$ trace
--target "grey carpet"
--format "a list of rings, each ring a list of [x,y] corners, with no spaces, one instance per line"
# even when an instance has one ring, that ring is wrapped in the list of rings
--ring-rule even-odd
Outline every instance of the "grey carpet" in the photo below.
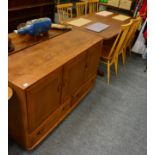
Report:
[[[145,63],[139,55],[133,55],[127,58],[127,63],[125,71],[120,62],[119,69],[119,73],[116,78],[112,67],[111,76],[111,84],[107,85],[106,81],[106,77],[97,77],[96,83],[93,90],[87,95],[76,109],[53,131],[36,149],[30,152],[26,151],[22,149],[16,144],[13,141],[9,140],[9,155],[146,155],[147,153],[147,73],[144,73]],[[105,72],[105,67],[101,66],[101,67]]]

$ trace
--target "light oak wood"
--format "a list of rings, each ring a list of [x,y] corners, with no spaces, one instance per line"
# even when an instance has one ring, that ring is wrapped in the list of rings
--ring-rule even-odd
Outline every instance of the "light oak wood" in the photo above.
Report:
[[[91,23],[85,25],[80,27],[77,27],[73,26],[73,28],[79,29],[83,31],[91,33],[102,37],[103,39],[104,52],[107,52],[103,54],[103,58],[106,55],[107,58],[107,55],[111,49],[112,46],[115,41],[115,37],[119,34],[122,29],[122,27],[121,26],[129,23],[130,22],[130,18],[124,21],[119,21],[112,18],[112,17],[118,15],[114,13],[115,14],[106,17],[100,16],[95,14],[82,16],[82,18],[88,19],[91,20]],[[91,31],[86,29],[87,26],[96,22],[102,22],[108,25],[109,25],[109,27],[103,31],[99,32],[99,33]],[[111,63],[107,61],[107,78],[108,84],[110,81],[110,67],[113,63],[115,68],[116,73],[117,75],[118,69],[118,58],[116,58],[114,62],[113,60],[112,63]],[[121,48],[119,52],[123,52],[120,54],[122,54],[123,64],[125,63],[125,55],[123,51],[124,48]],[[124,41],[123,45],[127,44]],[[110,58],[112,56],[111,54]]]
[[[89,13],[90,14],[94,14],[92,13],[98,12],[99,8],[99,0],[88,0],[87,3],[88,1]]]
[[[31,150],[36,146],[59,124],[76,106],[79,102],[91,89],[95,81],[96,73],[99,61],[101,55],[102,39],[101,37],[93,35],[77,29],[64,34],[55,38],[43,42],[9,56],[8,60],[9,74],[9,87],[13,88],[14,94],[9,105],[9,135],[19,144],[26,149]]]
[[[142,21],[142,19],[139,15],[136,19],[132,19],[133,24],[131,30],[131,35],[130,33],[129,37],[127,41],[126,48],[127,48],[128,46],[129,50],[131,56],[131,48],[133,44],[135,38],[135,34],[139,27]]]
[[[142,17],[138,17],[135,19],[131,19],[131,23],[132,23],[130,27],[129,31],[126,38],[124,42],[122,52],[121,50],[119,54],[122,54],[122,59],[124,67],[125,67],[126,59],[126,55],[127,47],[129,47],[129,51],[131,56],[131,46],[132,46],[135,35],[136,32],[139,26],[142,19],[140,18]]]
[[[73,4],[71,3],[67,3],[63,4],[59,4],[55,7],[57,7],[58,18],[60,23],[61,23],[65,22],[63,21],[69,18],[72,18],[73,14],[72,16],[72,10]]]
[[[124,42],[122,46],[123,46],[121,50],[120,50],[118,54],[122,56],[122,63],[125,68],[126,54],[126,52],[127,44],[129,40],[129,38],[130,38],[133,31],[133,22],[134,21],[130,20],[130,24],[131,24],[127,34],[125,38]]]
[[[73,19],[76,20],[74,19],[84,18],[90,20],[91,20],[91,22],[87,24],[80,27],[73,26],[73,29],[79,29],[83,31],[91,33],[95,35],[97,35],[103,38],[103,40],[108,40],[114,37],[120,32],[121,26],[121,25],[129,23],[130,19],[128,19],[124,21],[119,21],[111,18],[114,16],[119,15],[114,13],[115,14],[109,15],[111,16],[104,17],[99,15],[93,14],[89,15],[91,14],[89,14],[79,17]],[[99,32],[99,33],[86,29],[87,26],[91,24],[95,23],[98,22],[99,22],[109,25],[109,27],[103,31]],[[72,19],[69,20],[64,23],[69,24],[66,22],[74,20]]]
[[[86,15],[87,13],[87,2],[77,2],[76,5],[76,14],[77,16]]]
[[[129,29],[128,33],[123,44],[123,48],[122,51],[119,52],[119,56],[121,53],[122,57],[122,62],[125,68],[126,58],[126,53],[128,46],[129,48],[130,56],[131,54],[131,47],[133,43],[135,35],[136,32],[140,24],[142,19],[140,18],[142,17],[138,17],[135,19],[131,19],[131,25]]]
[[[109,85],[110,81],[110,69],[111,65],[115,64],[114,65],[115,69],[116,76],[117,75],[118,69],[118,58],[119,52],[123,50],[123,46],[124,42],[129,30],[132,23],[132,22],[129,23],[125,25],[122,25],[121,28],[120,33],[118,34],[116,39],[112,46],[113,47],[107,47],[105,46],[107,45],[103,46],[103,49],[101,59],[104,64],[106,64],[107,68],[107,82]]]

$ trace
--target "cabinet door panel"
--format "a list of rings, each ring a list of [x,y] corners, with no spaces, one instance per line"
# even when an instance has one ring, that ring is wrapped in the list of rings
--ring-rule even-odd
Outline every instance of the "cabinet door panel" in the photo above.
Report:
[[[77,90],[77,89],[81,87],[84,82],[84,77],[86,62],[86,53],[83,54],[72,60],[64,66],[63,78],[63,82],[62,97],[62,101],[64,101],[73,94],[73,92]]]
[[[61,87],[62,74],[62,70],[59,69],[51,74],[50,75],[39,82],[38,83],[27,90],[27,96],[28,110],[28,114],[29,130],[30,132],[37,128],[48,116],[58,108],[61,103],[61,90],[60,85]]]
[[[85,81],[86,81],[95,76],[96,75],[99,63],[99,61],[101,54],[101,46],[102,46],[101,42],[94,45],[94,46],[88,49],[87,53],[86,68],[85,77]]]

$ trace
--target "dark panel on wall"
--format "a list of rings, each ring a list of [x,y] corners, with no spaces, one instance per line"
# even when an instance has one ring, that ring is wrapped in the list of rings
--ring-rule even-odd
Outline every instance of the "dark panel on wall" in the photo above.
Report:
[[[9,0],[8,3],[8,28],[9,32],[14,31],[12,30],[16,29],[17,25],[21,23],[26,22],[28,20],[29,20],[42,17],[49,17],[54,21],[55,3],[55,1],[53,0]]]

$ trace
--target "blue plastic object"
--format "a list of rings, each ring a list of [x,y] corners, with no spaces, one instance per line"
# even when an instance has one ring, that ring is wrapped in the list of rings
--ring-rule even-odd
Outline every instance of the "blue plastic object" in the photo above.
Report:
[[[27,21],[24,26],[16,30],[14,30],[15,33],[20,34],[28,34],[33,36],[37,36],[47,32],[50,30],[51,26],[51,19],[46,17],[45,18],[41,18],[32,20],[31,21]]]

